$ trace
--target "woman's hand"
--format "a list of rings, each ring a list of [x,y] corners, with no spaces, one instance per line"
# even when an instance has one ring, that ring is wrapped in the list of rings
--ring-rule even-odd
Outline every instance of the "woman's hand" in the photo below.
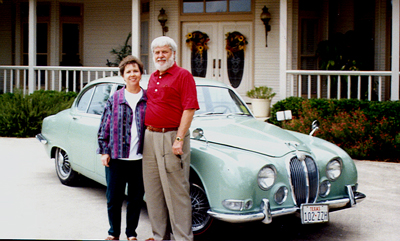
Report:
[[[101,159],[103,166],[109,167],[110,157],[110,155],[108,154],[102,154],[101,157]]]

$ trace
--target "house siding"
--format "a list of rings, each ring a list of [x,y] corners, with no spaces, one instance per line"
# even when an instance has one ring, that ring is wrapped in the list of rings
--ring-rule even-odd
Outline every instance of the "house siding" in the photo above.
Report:
[[[280,73],[279,69],[280,57],[287,57],[285,56],[279,56],[279,51],[280,45],[279,41],[280,33],[279,34],[280,24],[279,20],[280,16],[280,0],[275,0],[273,1],[255,1],[255,6],[254,23],[255,29],[254,34],[255,38],[254,51],[254,86],[258,86],[265,85],[273,89],[277,94],[273,101],[279,100]],[[266,6],[272,17],[269,23],[271,27],[271,31],[268,34],[268,47],[266,47],[265,32],[265,28],[264,24],[260,19],[263,6]]]
[[[132,1],[127,0],[113,1],[91,0],[86,0],[84,3],[84,24],[83,55],[82,57],[84,66],[94,66],[99,67],[106,66],[107,59],[114,63],[115,57],[109,52],[113,49],[118,49],[123,46],[126,39],[132,28],[132,18],[131,13],[132,5]]]

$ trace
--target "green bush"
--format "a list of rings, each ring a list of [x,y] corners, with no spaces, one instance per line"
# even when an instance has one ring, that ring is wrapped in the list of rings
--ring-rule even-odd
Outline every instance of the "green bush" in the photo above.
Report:
[[[0,95],[0,136],[7,137],[32,137],[39,133],[40,133],[43,119],[48,116],[70,107],[77,93],[73,92],[68,92],[46,91],[40,90],[25,96],[20,90],[16,90],[15,93],[8,93]]]
[[[362,159],[369,159],[393,161],[399,161],[400,153],[400,101],[372,102],[373,101],[346,100],[338,100],[314,99],[306,100],[302,98],[290,97],[275,104],[272,109],[271,119],[268,122],[281,126],[283,128],[298,131],[302,133],[309,133],[311,124],[313,120],[318,119],[321,124],[320,128],[315,135],[321,138],[334,143],[346,150],[353,158]],[[292,110],[293,114],[293,120],[281,122],[276,121],[276,112],[283,110]]]

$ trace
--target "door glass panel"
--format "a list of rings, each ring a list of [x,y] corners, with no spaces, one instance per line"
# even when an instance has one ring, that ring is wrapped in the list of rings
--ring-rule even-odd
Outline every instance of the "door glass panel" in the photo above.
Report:
[[[204,11],[204,5],[203,0],[183,0],[183,13],[203,13]]]
[[[207,1],[206,2],[206,11],[207,13],[216,12],[227,12],[227,0],[209,0]]]
[[[110,95],[112,87],[112,85],[108,84],[103,84],[97,86],[88,110],[88,113],[91,114],[95,114],[100,115],[103,113],[104,109],[104,107]]]
[[[251,10],[251,0],[230,0],[229,3],[229,11],[232,12],[250,12]]]

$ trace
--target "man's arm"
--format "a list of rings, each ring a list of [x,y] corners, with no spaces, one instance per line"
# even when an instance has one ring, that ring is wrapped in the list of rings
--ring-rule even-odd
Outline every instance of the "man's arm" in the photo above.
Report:
[[[183,153],[182,149],[183,145],[183,140],[185,136],[186,133],[190,127],[194,114],[196,110],[194,109],[187,109],[186,111],[185,109],[182,115],[180,125],[177,132],[177,137],[181,138],[181,141],[179,141],[175,140],[172,147],[174,155],[182,155]]]

